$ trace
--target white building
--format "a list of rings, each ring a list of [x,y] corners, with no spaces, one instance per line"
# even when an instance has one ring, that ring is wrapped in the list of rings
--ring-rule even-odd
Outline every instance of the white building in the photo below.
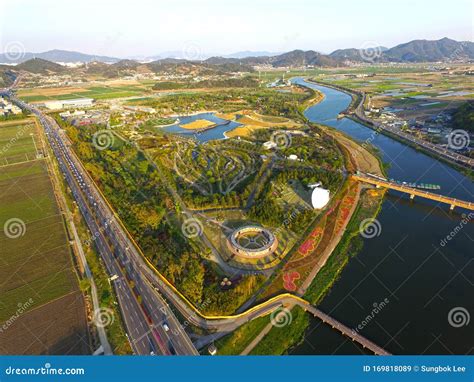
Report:
[[[61,100],[48,101],[44,103],[45,107],[51,110],[57,110],[66,108],[85,107],[89,107],[93,106],[94,100],[95,99],[89,98],[79,98],[81,99]]]
[[[325,207],[328,203],[330,199],[330,195],[329,190],[323,189],[325,188],[316,187],[315,189],[314,187],[311,197],[311,203],[314,209],[321,209]]]
[[[277,144],[275,142],[271,141],[268,141],[263,143],[263,147],[268,150],[273,148],[277,147]]]

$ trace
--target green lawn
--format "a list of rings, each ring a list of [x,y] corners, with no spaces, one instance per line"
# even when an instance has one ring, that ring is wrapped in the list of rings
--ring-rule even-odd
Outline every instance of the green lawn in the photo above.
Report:
[[[273,326],[269,333],[266,334],[264,338],[260,341],[250,353],[252,355],[279,355],[284,354],[293,346],[297,344],[301,340],[305,330],[309,324],[309,316],[303,309],[297,306],[290,311],[291,322],[281,327]]]
[[[239,355],[248,345],[265,327],[270,321],[269,316],[264,316],[245,324],[230,334],[218,340],[215,344],[218,350],[218,355]]]

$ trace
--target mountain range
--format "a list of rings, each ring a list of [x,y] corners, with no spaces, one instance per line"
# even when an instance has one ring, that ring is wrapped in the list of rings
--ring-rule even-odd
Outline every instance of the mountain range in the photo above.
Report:
[[[414,40],[391,48],[377,47],[366,50],[352,48],[346,49],[339,49],[329,54],[323,54],[313,50],[295,50],[284,53],[257,52],[245,51],[223,56],[215,56],[204,59],[196,58],[195,63],[199,62],[211,65],[243,65],[247,66],[264,65],[270,65],[274,67],[302,66],[306,65],[321,66],[339,66],[344,65],[348,62],[409,62],[413,63],[420,62],[426,62],[474,60],[474,43],[469,41],[457,41],[447,38],[437,40]],[[84,63],[99,62],[109,64],[126,63],[131,66],[134,61],[137,66],[140,62],[157,62],[162,64],[190,62],[183,57],[182,52],[168,52],[158,55],[145,58],[141,60],[124,60],[114,57],[91,55],[77,52],[60,50],[53,50],[36,54],[29,52],[11,57],[6,53],[0,54],[0,63],[9,64],[18,64],[36,58],[58,63],[65,63],[80,62]]]

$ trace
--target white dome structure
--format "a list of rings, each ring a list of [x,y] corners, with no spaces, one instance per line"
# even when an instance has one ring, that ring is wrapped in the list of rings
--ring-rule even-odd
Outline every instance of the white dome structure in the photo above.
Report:
[[[330,199],[329,190],[323,189],[325,188],[316,187],[315,189],[314,187],[311,197],[311,203],[314,209],[321,209],[325,207],[328,203]]]

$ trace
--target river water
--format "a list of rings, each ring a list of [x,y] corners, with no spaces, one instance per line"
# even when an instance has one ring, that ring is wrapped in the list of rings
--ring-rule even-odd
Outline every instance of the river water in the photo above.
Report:
[[[450,212],[448,206],[421,199],[409,200],[408,196],[390,190],[385,198],[378,219],[381,229],[379,236],[364,240],[364,246],[361,252],[351,259],[329,293],[318,307],[351,328],[359,327],[359,333],[394,354],[465,354],[473,351],[474,327],[474,316],[466,326],[467,317],[474,315],[473,293],[474,271],[474,217],[469,222],[469,212],[460,210]],[[451,167],[386,136],[377,134],[372,130],[347,118],[336,120],[337,115],[351,103],[351,97],[340,91],[305,82],[302,78],[293,81],[318,90],[325,95],[323,101],[307,109],[306,114],[309,120],[333,127],[346,133],[357,140],[370,142],[380,150],[383,161],[390,164],[388,177],[403,181],[439,184],[442,188],[434,192],[470,201],[474,201],[474,183],[462,174]],[[311,317],[311,323],[306,332],[304,342],[292,350],[291,354],[355,354],[368,353],[350,340],[316,319]],[[376,311],[373,305],[385,301],[384,306]],[[449,235],[454,237],[445,244],[441,241]],[[450,313],[459,312],[450,320]]]

